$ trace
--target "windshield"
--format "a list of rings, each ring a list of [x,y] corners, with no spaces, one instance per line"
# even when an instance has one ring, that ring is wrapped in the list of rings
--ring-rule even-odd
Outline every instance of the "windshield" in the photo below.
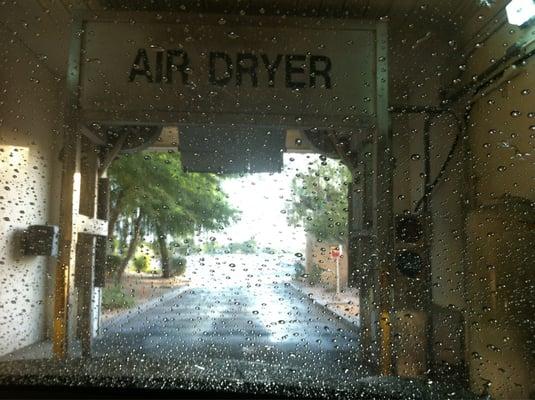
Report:
[[[120,394],[149,387],[155,393],[201,393],[314,398],[456,398],[533,399],[534,334],[533,311],[535,192],[533,58],[535,4],[530,0],[492,1],[277,2],[247,1],[126,1],[121,0],[28,2],[1,4],[0,185],[0,381],[4,391],[43,387],[71,390],[109,388]]]

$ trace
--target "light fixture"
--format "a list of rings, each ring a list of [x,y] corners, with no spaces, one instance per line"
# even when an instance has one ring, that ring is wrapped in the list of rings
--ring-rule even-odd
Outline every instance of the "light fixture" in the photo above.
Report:
[[[513,25],[521,26],[531,20],[535,15],[535,0],[512,0],[506,7],[507,18],[509,23]]]

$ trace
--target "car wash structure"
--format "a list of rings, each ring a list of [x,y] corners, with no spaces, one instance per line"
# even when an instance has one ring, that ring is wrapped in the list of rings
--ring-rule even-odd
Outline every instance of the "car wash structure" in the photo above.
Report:
[[[148,149],[179,150],[185,171],[226,173],[280,171],[283,151],[312,151],[343,160],[353,174],[348,205],[350,224],[348,237],[349,281],[361,294],[359,355],[379,374],[460,379],[476,393],[490,393],[499,398],[527,398],[533,391],[533,283],[535,202],[533,139],[534,111],[533,25],[529,19],[518,22],[523,9],[498,0],[485,5],[475,1],[381,2],[366,5],[336,2],[337,6],[297,4],[259,7],[248,1],[251,12],[241,12],[229,2],[195,10],[104,1],[76,10],[51,7],[43,18],[36,4],[9,5],[2,18],[3,90],[0,132],[3,221],[1,323],[2,355],[49,337],[53,343],[53,355],[61,359],[73,355],[91,356],[92,342],[99,329],[100,296],[106,252],[109,185],[105,172],[117,154]],[[68,33],[59,28],[48,37],[44,33],[50,21],[70,21]]]
[[[300,130],[308,143],[320,142],[323,147],[356,169],[364,147],[372,155],[363,163],[370,172],[362,179],[375,190],[369,194],[368,209],[373,221],[366,232],[359,227],[361,238],[366,234],[367,245],[382,254],[393,255],[388,213],[392,213],[391,200],[378,194],[391,192],[391,174],[387,94],[388,81],[386,24],[347,21],[341,26],[329,20],[321,22],[292,18],[282,23],[272,18],[230,18],[222,25],[220,17],[188,17],[187,23],[178,23],[175,18],[155,20],[154,15],[141,13],[109,14],[78,15],[69,65],[70,92],[68,108],[72,150],[77,148],[79,142],[87,143],[88,150],[71,151],[69,155],[97,154],[93,146],[103,146],[107,149],[99,165],[96,155],[88,167],[91,178],[82,173],[81,188],[95,187],[94,192],[85,193],[80,198],[91,199],[91,207],[77,212],[69,197],[62,202],[74,215],[63,217],[68,226],[81,215],[93,215],[93,202],[98,205],[100,188],[102,208],[106,203],[105,169],[113,157],[136,141],[150,145],[164,129],[179,131],[178,142],[184,168],[189,171],[238,172],[279,171],[282,166],[282,153],[286,150],[287,129]],[[103,263],[105,253],[94,238],[98,233],[85,228],[78,231],[79,239],[60,234],[60,254],[56,278],[54,349],[57,356],[64,356],[75,336],[69,336],[69,327],[76,324],[84,354],[90,355],[95,307],[92,303],[95,266]],[[77,280],[79,306],[69,319],[69,275],[82,276],[80,270],[87,274]],[[391,256],[374,262],[369,273],[377,273],[390,261]],[[388,310],[385,302],[368,312],[377,319]],[[73,157],[71,167],[63,170],[70,185],[77,167]],[[374,355],[379,353],[386,340],[379,340]],[[90,258],[75,271],[84,254]],[[84,241],[84,234],[90,238],[82,251]],[[60,222],[60,231],[66,233],[64,224]],[[66,251],[73,245],[79,252]],[[340,41],[353,50],[348,53]]]

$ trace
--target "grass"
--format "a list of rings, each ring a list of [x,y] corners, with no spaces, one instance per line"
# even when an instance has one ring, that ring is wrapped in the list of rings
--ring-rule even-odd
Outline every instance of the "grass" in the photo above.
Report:
[[[112,285],[114,286],[104,287],[102,295],[102,305],[103,309],[109,310],[129,308],[133,306],[135,302],[133,297],[128,295],[124,292],[122,287],[118,285]]]

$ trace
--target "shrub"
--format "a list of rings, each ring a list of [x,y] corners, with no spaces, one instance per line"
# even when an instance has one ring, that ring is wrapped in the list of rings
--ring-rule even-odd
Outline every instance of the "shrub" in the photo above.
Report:
[[[297,262],[295,263],[294,264],[294,279],[298,279],[303,277],[305,273],[305,269],[302,263],[298,262]]]
[[[118,309],[125,308],[129,308],[134,305],[134,301],[133,297],[127,295],[123,290],[121,286],[117,285],[107,287],[103,288],[102,297],[102,308],[108,310]]]
[[[315,285],[321,282],[322,269],[316,264],[313,264],[310,271],[308,275],[308,280],[311,285]]]
[[[141,256],[135,257],[134,262],[134,267],[136,271],[136,272],[140,273],[141,272],[148,272],[150,269],[151,265],[151,261],[149,256],[143,255]]]
[[[106,259],[106,279],[108,279],[116,277],[118,272],[118,269],[122,260],[121,256],[114,254],[110,255],[108,255]]]
[[[186,269],[186,258],[181,256],[176,256],[171,258],[170,262],[171,276],[178,276],[183,275]]]

